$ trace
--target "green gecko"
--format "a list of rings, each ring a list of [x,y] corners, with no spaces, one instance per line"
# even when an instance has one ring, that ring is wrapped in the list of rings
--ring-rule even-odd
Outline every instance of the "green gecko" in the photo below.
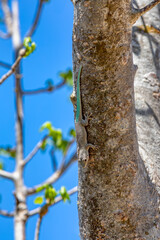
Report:
[[[93,145],[88,143],[87,140],[87,133],[85,128],[88,124],[88,120],[89,118],[86,114],[84,119],[83,120],[82,111],[81,95],[80,86],[80,80],[81,76],[82,66],[80,66],[78,74],[77,83],[77,97],[76,101],[77,103],[76,105],[75,103],[75,96],[74,91],[71,96],[72,97],[70,97],[74,107],[75,109],[75,104],[76,106],[76,110],[75,123],[76,136],[77,146],[78,160],[81,161],[86,162],[85,166],[87,165],[89,158],[89,148],[93,148],[94,150],[95,146]]]

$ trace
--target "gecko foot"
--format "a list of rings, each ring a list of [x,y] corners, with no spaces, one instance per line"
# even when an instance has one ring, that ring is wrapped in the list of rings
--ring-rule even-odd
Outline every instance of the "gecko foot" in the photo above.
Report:
[[[90,115],[86,114],[84,115],[84,119],[81,120],[82,127],[83,126],[85,127],[88,126],[89,119],[91,119],[91,113]]]
[[[93,150],[97,149],[97,146],[96,146],[92,144],[89,144],[88,142],[87,146],[87,150],[89,150],[89,148],[92,148]]]

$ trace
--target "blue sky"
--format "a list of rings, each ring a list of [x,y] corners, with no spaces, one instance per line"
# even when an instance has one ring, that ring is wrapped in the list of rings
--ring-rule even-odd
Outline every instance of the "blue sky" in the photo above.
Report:
[[[37,50],[30,56],[23,60],[22,66],[23,70],[23,88],[27,90],[45,87],[45,81],[50,78],[56,83],[61,82],[58,73],[72,67],[72,35],[73,13],[73,7],[70,0],[52,0],[45,4],[43,9],[41,18],[36,32],[31,39],[37,43]],[[28,96],[24,97],[24,147],[25,156],[29,153],[44,134],[39,132],[40,126],[46,121],[51,121],[55,128],[61,128],[66,137],[70,128],[74,126],[73,119],[73,109],[69,99],[69,96],[72,90],[68,87],[64,87],[59,91],[48,94],[41,94],[33,96]],[[62,202],[50,208],[49,212],[43,219],[40,236],[40,240],[48,239],[61,240],[79,240],[77,205],[76,207],[77,195],[71,196],[71,204]],[[14,79],[11,77],[0,86],[0,146],[4,146],[8,145],[15,146],[15,113],[14,90]],[[24,175],[25,179],[25,184],[30,187],[41,182],[52,174],[52,166],[49,154],[39,152],[26,167]],[[21,34],[24,36],[32,22],[36,9],[38,1],[28,0],[19,0],[20,8]],[[0,204],[0,208],[11,211],[14,209],[14,199],[12,195],[14,187],[11,182],[0,178],[0,193],[2,197]],[[68,190],[77,185],[77,164],[74,164],[57,182],[54,186],[57,190],[64,184]],[[4,217],[0,217],[0,239],[6,240],[10,240],[14,239],[13,234],[13,220]],[[0,61],[12,63],[12,50],[11,41],[0,39]],[[34,239],[34,233],[37,216],[30,218],[27,224],[27,240]],[[10,171],[14,171],[14,160],[1,157],[0,158],[4,162],[5,170]],[[33,202],[35,197],[29,197],[28,202],[29,210],[37,207]],[[6,69],[0,67],[0,77],[6,72]],[[3,31],[3,26],[0,26]]]

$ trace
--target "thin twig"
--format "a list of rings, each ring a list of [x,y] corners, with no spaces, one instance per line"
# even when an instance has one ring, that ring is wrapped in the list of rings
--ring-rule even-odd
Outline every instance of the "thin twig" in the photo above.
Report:
[[[35,235],[35,240],[39,240],[40,230],[42,220],[42,216],[40,215],[38,218],[36,226]]]
[[[10,37],[12,33],[12,18],[10,10],[8,4],[8,0],[1,0],[2,7],[4,14],[4,19],[7,29],[8,33],[4,34],[1,33],[1,37],[6,38]]]
[[[22,91],[22,94],[25,95],[33,95],[41,93],[45,93],[52,92],[60,88],[65,85],[66,81],[64,79],[63,81],[55,86],[51,87],[53,86],[46,88],[44,88],[33,90]]]
[[[1,66],[5,68],[9,69],[13,66],[10,64],[6,63],[2,61],[0,61],[0,66]]]
[[[66,161],[66,157],[70,148],[75,141],[74,137],[70,142],[69,142],[63,157],[62,159],[60,168],[64,168],[65,163]]]
[[[42,146],[44,142],[49,136],[47,135],[45,136],[44,136],[42,140],[38,142],[36,146],[34,148],[28,155],[24,160],[24,162],[23,162],[25,166],[32,158],[33,158]]]
[[[156,59],[155,54],[152,43],[152,38],[148,31],[147,27],[145,23],[144,17],[142,15],[141,18],[144,28],[144,31],[148,34],[145,36],[147,36],[149,43],[151,51],[154,64],[156,71],[157,76],[159,79],[158,69],[159,71],[159,66],[156,65],[158,65]],[[136,0],[134,2],[137,8],[138,10],[139,8],[139,6]]]
[[[133,10],[131,18],[131,24],[134,24],[138,19],[138,18],[150,10],[155,6],[160,3],[160,0],[153,0],[153,1],[143,8],[139,9],[133,8]]]
[[[141,16],[141,18],[145,31],[148,33],[147,36],[149,43],[152,55],[153,59],[153,61],[156,69],[156,67],[155,56],[152,44],[151,38],[149,33],[148,32],[147,27],[144,20],[143,16]],[[135,2],[137,9],[140,9],[138,4],[136,0],[135,1]]]
[[[43,182],[41,184],[37,185],[32,188],[28,188],[27,191],[27,195],[31,195],[37,192],[37,189],[39,189],[43,186],[45,185],[49,185],[52,184],[58,180],[61,176],[69,167],[73,162],[77,160],[77,154],[75,153],[68,162],[68,163],[63,166],[60,168],[55,172],[48,178]]]
[[[50,205],[46,204],[41,207],[35,208],[37,209],[31,210],[28,214],[28,216],[33,216],[37,214],[40,214],[42,210],[42,207],[43,209],[46,205],[47,208],[54,205],[63,200],[61,196],[57,196],[59,197],[56,197],[54,202],[51,204]],[[67,191],[70,196],[77,192],[78,188],[77,186],[73,188],[68,191]]]
[[[11,213],[5,210],[0,210],[0,215],[7,217],[14,217],[14,212],[11,212]]]
[[[52,162],[53,170],[54,172],[57,171],[57,164],[56,159],[54,153],[55,151],[53,147],[50,151],[51,160]]]
[[[0,80],[0,85],[10,76],[16,71],[16,69],[19,64],[21,60],[24,56],[26,51],[25,49],[21,49],[18,56],[16,60],[9,71],[5,74],[4,74]]]
[[[12,36],[8,33],[5,33],[1,31],[0,32],[0,38],[5,39],[11,38],[9,37]]]
[[[43,0],[39,0],[39,4],[37,9],[36,12],[34,20],[32,25],[29,31],[27,32],[26,37],[31,36],[33,35],[37,27],[40,17],[42,11],[42,7],[44,2]]]
[[[14,176],[13,173],[8,172],[4,170],[0,169],[0,177],[6,178],[7,179],[14,180]]]

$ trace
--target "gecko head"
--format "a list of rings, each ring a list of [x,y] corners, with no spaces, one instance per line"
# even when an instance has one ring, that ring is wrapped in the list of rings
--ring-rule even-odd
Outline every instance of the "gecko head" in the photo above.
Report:
[[[79,160],[84,162],[88,162],[89,158],[89,154],[87,149],[86,148],[82,148],[80,149],[79,150]]]

